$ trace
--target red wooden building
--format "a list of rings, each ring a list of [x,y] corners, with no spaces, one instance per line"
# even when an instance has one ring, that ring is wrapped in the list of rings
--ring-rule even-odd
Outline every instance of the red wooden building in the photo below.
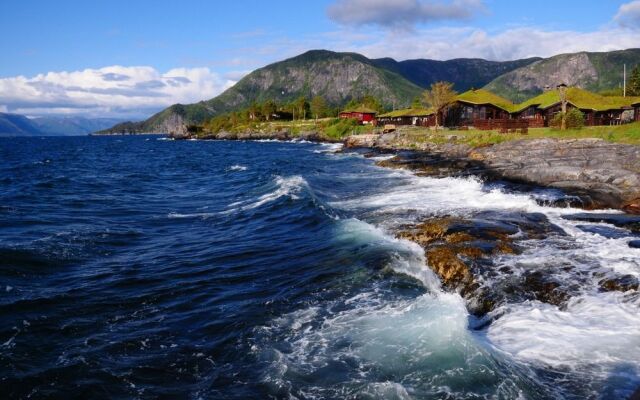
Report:
[[[354,108],[345,110],[339,113],[339,118],[350,119],[356,119],[359,123],[364,124],[368,124],[375,123],[377,111],[371,109],[364,106]]]

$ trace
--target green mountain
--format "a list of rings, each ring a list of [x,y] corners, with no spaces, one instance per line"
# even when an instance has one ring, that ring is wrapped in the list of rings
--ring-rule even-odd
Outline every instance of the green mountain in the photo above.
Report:
[[[401,61],[396,61],[390,58],[372,60],[375,65],[397,73],[420,87],[425,88],[438,81],[444,81],[454,83],[454,88],[459,92],[464,92],[473,88],[481,88],[496,78],[506,73],[543,59],[539,58],[530,58],[512,61],[497,62],[480,59],[457,59],[442,61],[422,59]]]
[[[484,88],[516,102],[524,101],[543,92],[545,86],[554,87],[561,83],[596,92],[621,87],[623,82],[623,65],[626,63],[628,74],[634,66],[640,65],[640,49],[631,49],[627,50],[596,53],[592,52],[584,52],[559,55],[538,61],[514,70],[496,78]]]
[[[178,133],[184,123],[200,123],[216,115],[246,107],[255,101],[261,101],[272,99],[280,103],[290,102],[301,96],[311,97],[319,95],[324,97],[328,105],[336,107],[344,105],[351,100],[368,94],[383,99],[385,106],[407,106],[413,98],[421,93],[422,89],[393,71],[378,67],[373,61],[361,55],[353,53],[338,53],[321,50],[316,50],[261,68],[247,75],[232,87],[213,99],[189,105],[174,105],[154,115],[147,120],[140,123],[126,123],[117,125],[105,132],[115,133],[124,132],[167,132]]]
[[[174,105],[140,123],[129,122],[117,125],[101,133],[150,132],[163,132],[180,133],[185,123],[200,123],[216,115],[247,107],[251,102],[272,99],[282,103],[291,101],[301,96],[309,98],[318,95],[323,96],[330,106],[339,107],[354,99],[368,94],[380,98],[385,106],[399,108],[408,106],[414,98],[433,82],[445,80],[455,82],[457,90],[465,90],[471,87],[481,87],[497,76],[537,60],[533,59],[508,62],[494,62],[472,59],[462,59],[449,61],[413,60],[398,62],[389,58],[373,60],[354,53],[339,53],[323,50],[314,50],[292,58],[266,66],[251,73],[220,95],[210,100],[188,105]]]
[[[454,83],[455,89],[460,92],[473,88],[483,87],[511,100],[519,102],[541,93],[546,85],[554,86],[561,82],[595,91],[615,88],[621,83],[622,64],[627,63],[628,68],[640,63],[640,49],[602,53],[581,53],[561,55],[546,59],[534,58],[502,62],[473,59],[458,59],[446,61],[424,60],[396,61],[390,58],[370,59],[355,53],[339,53],[323,50],[314,50],[292,58],[263,67],[249,74],[232,87],[213,99],[189,105],[174,105],[154,115],[145,121],[122,123],[99,133],[128,133],[154,132],[183,133],[185,124],[201,123],[219,114],[245,108],[253,102],[272,99],[282,103],[291,101],[301,96],[312,97],[316,95],[322,95],[330,106],[341,107],[352,99],[368,94],[380,98],[387,107],[399,108],[408,106],[414,98],[432,83],[439,81],[448,81]]]

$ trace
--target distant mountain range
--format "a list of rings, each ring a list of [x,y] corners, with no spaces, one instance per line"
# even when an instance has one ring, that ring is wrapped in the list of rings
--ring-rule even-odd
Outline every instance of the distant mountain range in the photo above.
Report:
[[[122,119],[106,118],[63,117],[54,117],[50,116],[31,119],[19,114],[0,113],[0,136],[73,136],[86,135],[101,130],[106,129],[123,121]]]

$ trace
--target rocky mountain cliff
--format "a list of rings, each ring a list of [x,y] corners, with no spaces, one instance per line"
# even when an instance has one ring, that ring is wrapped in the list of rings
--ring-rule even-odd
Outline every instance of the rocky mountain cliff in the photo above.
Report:
[[[558,55],[547,59],[540,60],[499,76],[487,85],[486,89],[516,102],[520,102],[539,94],[544,90],[545,86],[555,87],[559,82],[593,91],[598,91],[616,88],[622,85],[623,79],[623,65],[626,64],[629,73],[634,66],[640,65],[640,49],[629,49],[629,50],[595,53],[584,52]]]
[[[433,83],[440,81],[452,82],[458,92],[463,92],[473,88],[480,88],[501,75],[543,59],[540,58],[529,58],[520,60],[499,62],[480,59],[457,59],[442,61],[424,59],[408,60],[399,62],[389,58],[373,60],[374,65],[396,72],[413,83],[423,88],[427,88]]]

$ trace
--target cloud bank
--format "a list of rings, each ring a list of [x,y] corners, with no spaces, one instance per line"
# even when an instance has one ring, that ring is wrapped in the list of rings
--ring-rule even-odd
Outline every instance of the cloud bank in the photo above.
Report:
[[[67,114],[100,117],[146,118],[152,113],[176,103],[191,103],[212,98],[234,84],[235,80],[226,78],[206,68],[176,68],[163,73],[151,67],[145,66],[126,67],[120,66],[110,66],[105,68],[66,72],[50,72],[32,77],[19,76],[0,79],[0,110],[28,115]]]
[[[456,58],[481,58],[500,61],[534,57],[550,57],[558,54],[585,51],[594,52],[620,50],[640,47],[640,36],[637,31],[620,28],[607,28],[592,32],[560,31],[552,31],[531,27],[519,27],[496,33],[490,33],[482,29],[470,28],[444,28],[419,30],[411,34],[404,34],[400,32],[390,32],[380,35],[373,33],[369,39],[350,44],[344,43],[339,47],[343,50],[359,52],[371,58],[392,57],[400,60],[418,58],[445,60]]]
[[[640,30],[640,0],[635,0],[628,3],[621,5],[618,12],[614,18],[622,27]]]
[[[467,20],[484,8],[481,0],[455,0],[451,1],[413,0],[339,0],[327,9],[327,15],[334,21],[344,25],[376,25],[388,27],[412,26],[416,24],[444,20]]]

